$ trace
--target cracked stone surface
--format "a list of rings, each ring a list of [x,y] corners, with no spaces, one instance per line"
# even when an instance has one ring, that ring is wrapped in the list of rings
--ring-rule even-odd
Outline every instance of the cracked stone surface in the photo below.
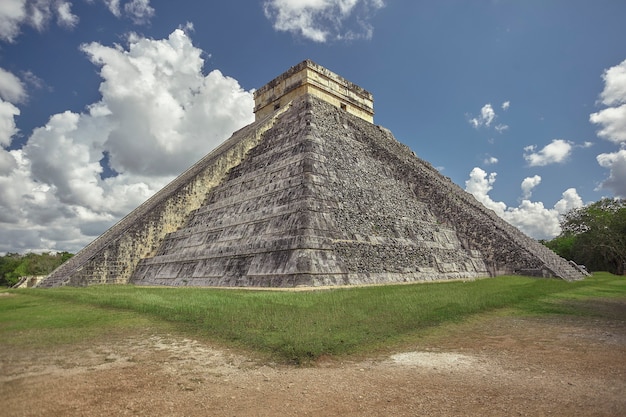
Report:
[[[569,280],[583,279],[582,273],[548,249],[504,221],[394,138],[388,130],[363,120],[307,94],[271,115],[235,133],[228,141],[50,275],[40,286],[85,285],[96,283],[131,283],[143,285],[284,287],[367,284],[472,278],[517,273],[556,276]]]

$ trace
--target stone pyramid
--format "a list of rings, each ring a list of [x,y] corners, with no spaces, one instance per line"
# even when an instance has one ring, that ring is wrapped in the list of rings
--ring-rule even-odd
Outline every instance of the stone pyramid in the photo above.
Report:
[[[39,287],[104,283],[129,283],[138,285],[287,287],[387,283],[465,279],[510,274],[550,276],[571,280],[583,279],[583,272],[504,221],[396,140],[388,130],[373,124],[372,94],[310,61],[304,61],[254,93],[256,121],[245,127],[48,276]]]

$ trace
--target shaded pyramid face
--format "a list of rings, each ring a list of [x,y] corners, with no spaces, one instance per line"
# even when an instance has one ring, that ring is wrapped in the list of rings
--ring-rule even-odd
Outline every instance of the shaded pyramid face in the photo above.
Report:
[[[156,256],[141,261],[131,281],[135,283],[174,285],[258,286],[328,285],[485,276],[488,272],[479,252],[463,249],[454,228],[440,224],[426,203],[417,199],[412,185],[404,177],[395,156],[385,155],[385,146],[394,145],[395,140],[382,130],[312,97],[295,102],[274,127],[266,133],[263,142],[251,151],[240,165],[230,171],[223,183],[210,192],[201,208],[192,213],[185,227],[167,236]]]
[[[516,273],[555,276],[570,280],[583,278],[582,273],[539,243],[505,222],[394,139],[390,132],[308,94],[296,99],[263,121],[259,121],[237,133],[228,141],[233,144],[251,143],[240,159],[225,156],[222,150],[210,155],[137,210],[124,227],[118,225],[48,277],[43,286],[130,282],[138,285],[257,286],[283,287],[408,282],[426,280],[466,279]],[[219,181],[206,185],[202,175],[216,171],[219,165],[225,171]]]
[[[156,256],[141,260],[130,281],[137,284],[227,286],[263,286],[282,287],[381,283],[480,277],[542,268],[547,262],[539,258],[541,252],[568,271],[569,265],[486,210],[471,197],[416,157],[385,130],[355,117],[311,96],[306,96],[295,101],[241,164],[231,170],[223,182],[208,194],[203,206],[192,213],[184,227],[166,236]],[[477,210],[472,217],[459,215]]]

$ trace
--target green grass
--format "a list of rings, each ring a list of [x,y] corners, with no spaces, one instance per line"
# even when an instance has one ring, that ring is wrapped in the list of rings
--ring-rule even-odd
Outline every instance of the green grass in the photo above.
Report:
[[[190,288],[149,288],[129,286],[98,286],[83,288],[71,288],[12,290],[16,297],[0,297],[0,340],[31,334],[60,334],[60,342],[41,335],[39,343],[71,342],[74,337],[96,336],[119,326],[142,326],[148,323],[165,323],[191,335],[269,354],[282,361],[302,363],[324,355],[341,355],[368,352],[418,337],[423,331],[445,323],[461,321],[473,315],[504,309],[511,310],[518,314],[565,314],[592,315],[598,313],[592,308],[579,309],[573,301],[615,298],[626,300],[626,278],[600,273],[580,282],[569,283],[559,280],[536,279],[521,277],[501,277],[476,281],[366,287],[299,292]]]
[[[149,317],[128,311],[114,310],[68,301],[60,301],[53,298],[34,296],[28,292],[21,291],[15,296],[0,296],[0,347],[5,349],[36,348],[48,348],[65,344],[70,344],[132,328],[137,328],[150,326],[155,327],[161,325]]]

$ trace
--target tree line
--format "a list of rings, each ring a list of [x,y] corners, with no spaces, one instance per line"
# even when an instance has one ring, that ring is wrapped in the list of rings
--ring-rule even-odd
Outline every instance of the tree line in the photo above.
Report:
[[[624,275],[626,266],[626,200],[605,198],[587,206],[571,210],[565,214],[561,222],[562,231],[560,235],[549,241],[543,243],[559,255],[564,258],[586,266],[589,271],[606,271],[619,275]]]
[[[43,275],[47,275],[64,262],[74,255],[68,252],[60,252],[54,253],[46,252],[41,254],[31,253],[24,254],[10,253],[0,257],[0,286],[13,286],[24,276]]]

